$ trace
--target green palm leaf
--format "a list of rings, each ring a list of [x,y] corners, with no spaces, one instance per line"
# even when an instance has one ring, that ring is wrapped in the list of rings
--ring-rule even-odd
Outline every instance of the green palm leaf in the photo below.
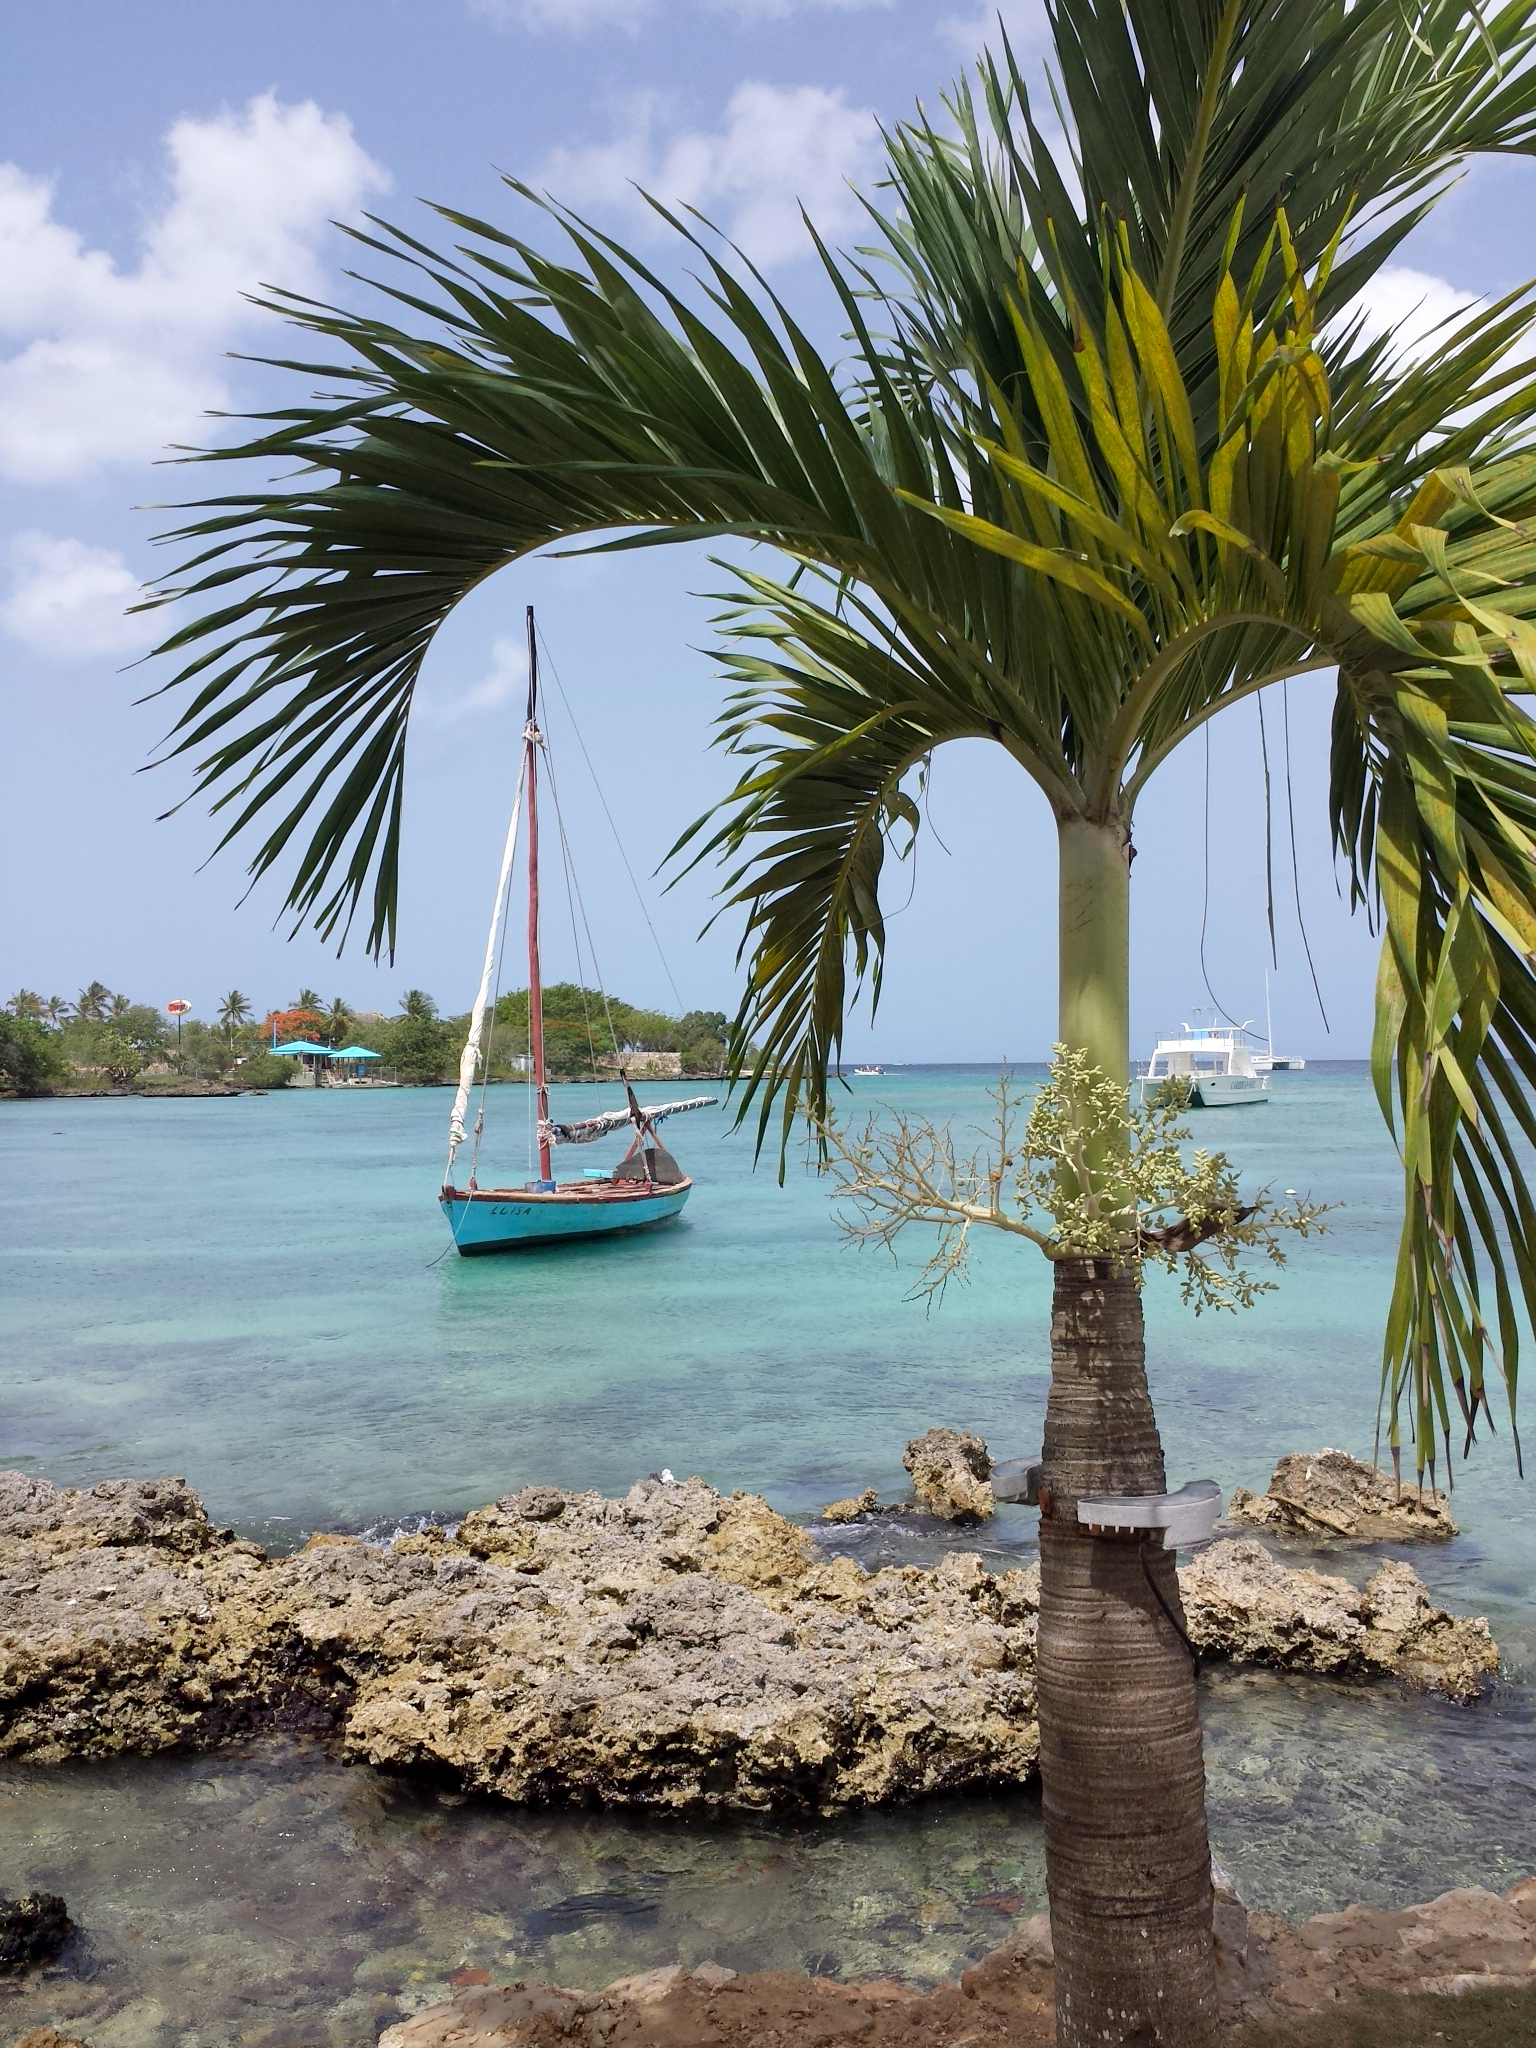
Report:
[[[1404,1154],[1405,1224],[1383,1382],[1393,1418],[1406,1406],[1421,1469],[1453,1417],[1470,1433],[1501,1370],[1513,1404],[1521,1309],[1536,1303],[1536,1232],[1519,1165],[1536,1077],[1536,752],[1521,698],[1536,682],[1536,462],[1524,445],[1535,405],[1524,294],[1461,318],[1413,365],[1339,316],[1470,153],[1536,146],[1536,22],[1519,2],[1481,12],[1426,0],[1050,0],[1070,169],[1057,165],[1010,58],[953,98],[953,133],[920,119],[889,138],[891,199],[858,261],[816,247],[852,337],[837,373],[762,279],[676,220],[702,281],[690,297],[576,217],[546,208],[567,239],[564,260],[499,226],[444,209],[455,256],[379,222],[360,241],[387,276],[382,314],[275,297],[321,359],[289,367],[337,395],[262,416],[245,442],[202,459],[254,461],[288,479],[201,501],[175,535],[186,559],[161,592],[195,613],[165,644],[178,716],[168,743],[258,876],[281,870],[293,913],[342,938],[364,904],[371,949],[393,947],[406,735],[420,663],[445,617],[478,584],[531,550],[739,538],[777,548],[786,570],[739,576],[722,659],[737,685],[721,733],[745,764],[730,804],[685,843],[727,861],[726,905],[743,917],[747,987],[735,1041],[761,1134],[824,1102],[853,990],[879,991],[884,863],[918,830],[917,785],[934,747],[978,734],[1003,744],[1063,819],[1125,839],[1147,780],[1204,721],[1284,675],[1338,666],[1330,814],[1358,902],[1385,924],[1375,1077]]]

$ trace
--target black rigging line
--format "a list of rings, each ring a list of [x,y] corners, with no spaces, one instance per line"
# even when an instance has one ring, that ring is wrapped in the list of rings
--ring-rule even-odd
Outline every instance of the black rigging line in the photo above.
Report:
[[[549,670],[554,676],[564,707],[611,830],[622,861],[681,1015],[685,1010],[684,1000],[679,991],[629,860],[578,724],[575,719],[542,628],[536,628]]]
[[[1267,921],[1271,944],[1272,964],[1278,971],[1274,899],[1272,848],[1272,815],[1271,780],[1263,706],[1263,693],[1260,689],[1256,698],[1261,746],[1265,801],[1265,845]]]
[[[1295,835],[1288,702],[1288,681],[1281,683],[1283,718],[1285,774],[1293,886],[1298,924],[1315,995],[1326,1033],[1331,1033],[1309,942],[1302,909],[1299,879],[1299,866]]]
[[[1234,1026],[1237,1022],[1217,999],[1211,985],[1206,966],[1206,944],[1210,883],[1210,771],[1211,767],[1210,720],[1204,726],[1205,750],[1204,781],[1204,867],[1202,913],[1199,954],[1202,979],[1215,1011]]]

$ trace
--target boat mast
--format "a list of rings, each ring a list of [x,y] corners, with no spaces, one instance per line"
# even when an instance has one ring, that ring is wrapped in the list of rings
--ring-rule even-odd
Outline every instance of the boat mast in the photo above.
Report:
[[[539,846],[536,779],[537,750],[542,738],[537,725],[537,648],[533,606],[529,605],[526,612],[529,680],[527,721],[525,728],[525,771],[528,813],[528,925],[530,1057],[535,1087],[540,1182],[552,1183],[551,1149],[548,1135],[549,1105],[545,1061],[541,971],[539,945]]]

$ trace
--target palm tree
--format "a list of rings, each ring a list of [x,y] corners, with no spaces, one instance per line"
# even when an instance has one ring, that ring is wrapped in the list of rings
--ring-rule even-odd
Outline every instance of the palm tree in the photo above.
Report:
[[[46,1006],[43,998],[35,992],[24,988],[14,993],[8,1000],[5,1007],[13,1014],[19,1018],[41,1021],[45,1014]]]
[[[92,982],[79,996],[75,1005],[75,1016],[90,1022],[105,1022],[112,1002],[112,992],[98,980]]]
[[[114,993],[107,1004],[106,1013],[108,1020],[117,1020],[122,1018],[132,1006],[132,999],[121,993]]]
[[[238,988],[233,988],[221,999],[218,1009],[218,1023],[226,1042],[226,1046],[231,1049],[240,1030],[251,1021],[253,1013],[251,1002]]]
[[[299,993],[294,1006],[296,1010],[310,1012],[318,1018],[324,1015],[324,1001],[317,991],[303,987]]]
[[[334,1047],[348,1034],[352,1026],[355,1014],[344,1000],[337,995],[324,1014],[324,1032],[328,1042]]]
[[[400,998],[402,1016],[411,1019],[431,1019],[437,1015],[437,1005],[430,995],[418,989],[409,989]]]
[[[43,1001],[41,1013],[50,1025],[57,1026],[68,1018],[71,1007],[66,999],[54,994]]]
[[[558,207],[570,257],[455,213],[451,258],[383,226],[364,241],[411,266],[384,319],[278,300],[333,358],[317,374],[341,400],[295,400],[248,443],[209,455],[280,464],[291,482],[216,499],[182,531],[195,553],[164,593],[203,608],[173,639],[190,699],[169,741],[231,820],[221,845],[261,820],[257,876],[298,848],[288,906],[342,936],[367,892],[371,950],[394,948],[404,745],[417,672],[439,624],[491,572],[548,543],[620,530],[640,541],[732,536],[775,546],[794,571],[740,570],[724,659],[737,684],[723,728],[747,764],[726,815],[694,844],[734,858],[726,893],[747,921],[749,978],[731,1049],[761,1121],[823,1115],[848,1003],[863,982],[878,996],[885,851],[921,826],[913,787],[936,746],[979,736],[999,743],[1049,802],[1059,825],[1060,1039],[1082,1071],[1119,1084],[1127,1072],[1129,876],[1136,800],[1161,763],[1213,716],[1286,676],[1337,668],[1329,818],[1356,894],[1385,924],[1374,1074],[1405,1165],[1404,1230],[1382,1369],[1394,1428],[1405,1404],[1421,1472],[1455,1409],[1470,1434],[1500,1370],[1513,1403],[1520,1298],[1536,1307],[1536,1226],[1514,1145],[1536,1131],[1524,1089],[1536,1073],[1536,728],[1514,698],[1536,684],[1536,461],[1521,444],[1535,407],[1523,293],[1464,316],[1416,363],[1344,312],[1467,155],[1536,144],[1536,24],[1523,0],[1480,12],[1442,0],[1051,0],[1069,167],[1052,155],[1011,62],[954,99],[952,132],[920,120],[892,135],[878,266],[819,250],[854,352],[835,373],[763,282],[682,222],[705,292],[688,298]],[[1207,2048],[1215,2037],[1210,1881],[1195,1683],[1180,1643],[1172,1552],[1092,1538],[1075,1520],[1079,1498],[1163,1490],[1163,1456],[1145,1380],[1135,1234],[1092,1250],[1057,1224],[1038,1676],[1046,1846],[1062,2048],[1135,2040]],[[1078,1150],[1085,1191],[1117,1165],[1112,1135]]]

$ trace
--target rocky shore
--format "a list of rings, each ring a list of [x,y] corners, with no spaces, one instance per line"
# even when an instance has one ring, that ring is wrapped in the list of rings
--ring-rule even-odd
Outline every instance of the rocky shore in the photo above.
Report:
[[[0,1755],[40,1762],[211,1745],[262,1728],[326,1732],[356,1761],[435,1774],[517,1802],[597,1804],[675,1812],[836,1810],[1027,1781],[1037,1758],[1033,1670],[1039,1571],[987,1572],[979,1555],[951,1550],[937,1567],[865,1570],[847,1557],[832,1557],[755,1495],[722,1496],[700,1479],[640,1481],[623,1500],[533,1487],[469,1514],[453,1533],[433,1527],[383,1547],[323,1534],[294,1556],[275,1558],[212,1527],[198,1498],[179,1480],[109,1482],[79,1491],[0,1474]],[[1214,1543],[1180,1573],[1189,1635],[1207,1653],[1355,1680],[1390,1676],[1469,1700],[1498,1668],[1487,1623],[1446,1614],[1406,1564],[1385,1563],[1362,1591],[1341,1578],[1288,1568],[1253,1539]]]
[[[1025,1920],[1001,1947],[950,1984],[924,1994],[896,1981],[849,1985],[787,1972],[742,1977],[716,1964],[659,1969],[589,1994],[529,1983],[464,1988],[451,2000],[384,2031],[378,2048],[549,2048],[569,2043],[618,2048],[731,2048],[770,2041],[783,2048],[856,2040],[868,2048],[1043,2048],[1054,2039],[1052,1953],[1048,1916]],[[1536,1989],[1536,1877],[1503,1895],[1468,1887],[1396,1913],[1358,1906],[1296,1925],[1275,1915],[1248,1912],[1230,1893],[1217,1894],[1218,1984],[1227,2025],[1332,2010],[1370,1992],[1455,1994],[1478,1988]]]

